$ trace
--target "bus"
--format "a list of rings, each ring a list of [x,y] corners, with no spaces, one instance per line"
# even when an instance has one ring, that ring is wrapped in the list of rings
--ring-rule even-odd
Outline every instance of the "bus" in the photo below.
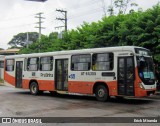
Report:
[[[111,96],[120,97],[130,96],[128,97],[142,97],[149,96],[155,93],[156,89],[155,77],[154,72],[154,66],[150,50],[141,47],[131,46],[119,46],[117,47],[111,47],[99,48],[87,49],[75,50],[61,51],[40,53],[26,54],[7,56],[5,58],[5,63],[4,78],[5,82],[12,85],[17,88],[29,89],[31,94],[36,95],[44,91],[48,91],[53,94],[59,93],[72,94],[91,95],[95,96],[97,100],[102,101],[107,101]]]
[[[0,80],[2,81],[4,78],[4,55],[0,55]]]

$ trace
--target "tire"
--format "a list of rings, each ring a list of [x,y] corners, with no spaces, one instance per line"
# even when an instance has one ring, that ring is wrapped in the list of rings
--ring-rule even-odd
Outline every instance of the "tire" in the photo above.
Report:
[[[30,93],[33,95],[38,95],[39,93],[39,88],[37,83],[36,82],[32,82],[30,86]]]
[[[106,87],[102,85],[99,85],[96,89],[95,96],[96,94],[96,99],[99,101],[103,102],[108,100],[109,98],[109,93],[107,88],[106,90]]]

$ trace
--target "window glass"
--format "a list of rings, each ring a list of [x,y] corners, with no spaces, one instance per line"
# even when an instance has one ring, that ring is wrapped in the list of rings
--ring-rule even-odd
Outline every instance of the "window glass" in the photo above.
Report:
[[[72,57],[71,70],[80,71],[86,71],[90,70],[91,58],[90,54],[85,54],[87,55],[84,54],[82,55],[73,55]]]
[[[92,57],[92,69],[96,71],[96,70],[99,71],[108,71],[113,69],[113,53],[103,53],[99,54],[93,54]]]
[[[39,58],[30,58],[29,64],[37,64],[37,59]]]
[[[28,63],[27,67],[28,65],[27,70],[30,71],[37,71],[39,67],[38,68],[39,64],[39,58],[28,58]]]
[[[6,61],[6,71],[14,71],[14,59],[9,59],[7,60]]]
[[[4,68],[4,61],[0,61],[0,68]]]
[[[41,57],[40,62],[40,67],[41,65],[40,70],[43,71],[51,71],[53,68],[53,57]]]

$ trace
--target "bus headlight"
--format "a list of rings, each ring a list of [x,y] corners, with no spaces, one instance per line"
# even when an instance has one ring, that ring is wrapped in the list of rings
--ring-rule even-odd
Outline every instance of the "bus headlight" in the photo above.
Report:
[[[141,89],[145,89],[142,82],[139,82],[139,86]]]

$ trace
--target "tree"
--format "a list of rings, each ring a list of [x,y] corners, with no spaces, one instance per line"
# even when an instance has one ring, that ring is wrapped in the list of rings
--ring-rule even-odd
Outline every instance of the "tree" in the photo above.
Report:
[[[20,53],[25,53],[38,52],[37,46],[38,47],[40,47],[40,52],[57,51],[64,50],[68,50],[81,49],[88,48],[107,47],[112,46],[131,45],[140,46],[150,49],[154,56],[154,59],[158,60],[160,63],[160,5],[158,4],[155,6],[151,9],[149,9],[144,12],[142,11],[134,12],[127,14],[120,14],[116,16],[114,15],[107,17],[103,17],[101,21],[90,23],[85,22],[79,27],[73,30],[73,29],[64,33],[62,38],[60,39],[57,37],[59,33],[52,33],[51,32],[49,36],[42,36],[40,44],[38,41],[30,45],[29,48],[23,48]]]
[[[114,15],[115,12],[115,15],[117,10],[118,12],[118,14],[126,14],[128,8],[130,8],[129,12],[131,13],[134,12],[134,8],[138,6],[138,4],[134,3],[133,0],[115,0],[111,0],[111,5],[107,8],[109,9],[107,10],[110,16]],[[113,4],[112,2],[113,1]]]
[[[30,42],[34,42],[37,41],[38,37],[38,33],[36,32],[27,32],[29,33],[25,32],[27,33],[20,33],[14,36],[11,41],[10,40],[8,44],[12,47],[10,48],[15,47],[25,47],[27,44],[27,35],[28,33],[28,38]]]

